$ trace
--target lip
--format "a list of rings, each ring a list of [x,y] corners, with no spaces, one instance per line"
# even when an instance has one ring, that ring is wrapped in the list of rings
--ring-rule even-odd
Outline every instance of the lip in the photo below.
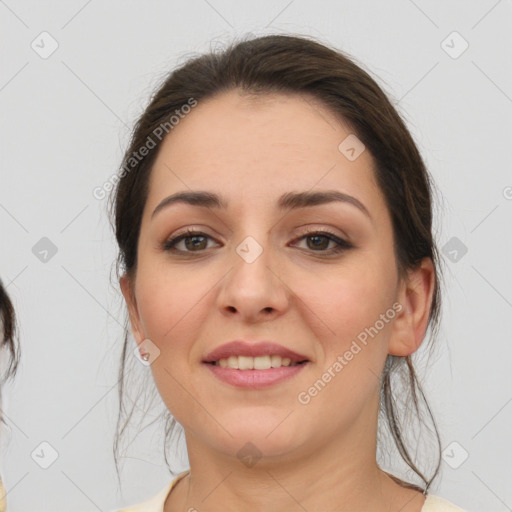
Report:
[[[308,357],[298,353],[278,344],[268,341],[263,341],[255,343],[250,343],[239,340],[235,340],[218,347],[206,355],[202,360],[203,363],[209,363],[233,356],[246,356],[255,357],[267,355],[278,355],[284,358],[290,358],[291,364],[303,361],[309,361]],[[252,370],[263,372],[269,370]],[[249,373],[251,370],[242,370]]]
[[[272,368],[264,370],[241,370],[218,366],[204,362],[203,365],[207,367],[213,374],[217,378],[226,383],[236,387],[248,389],[255,389],[266,388],[275,385],[291,378],[301,372],[305,367],[309,366],[310,362],[306,362],[295,366]]]
[[[310,361],[307,357],[278,344],[268,341],[263,341],[252,343],[240,340],[236,340],[220,346],[209,353],[203,358],[202,362],[213,374],[217,378],[231,385],[248,389],[255,389],[268,387],[279,383],[292,377],[309,365]],[[302,364],[298,364],[294,366],[284,366],[262,370],[241,370],[213,365],[212,362],[232,356],[244,356],[257,357],[266,355],[276,355],[290,359],[290,364],[306,361]]]

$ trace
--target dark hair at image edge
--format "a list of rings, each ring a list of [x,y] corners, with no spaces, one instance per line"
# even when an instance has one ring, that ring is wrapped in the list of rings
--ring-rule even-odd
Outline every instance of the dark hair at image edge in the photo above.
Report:
[[[14,309],[10,299],[0,279],[0,349],[2,353],[8,351],[8,363],[3,362],[2,366],[3,372],[0,376],[0,384],[4,383],[9,379],[15,377],[19,362],[19,348],[17,340],[16,318]],[[4,422],[2,410],[0,406],[0,422]],[[1,406],[1,388],[0,390],[0,404]]]
[[[234,89],[253,95],[272,93],[301,94],[324,105],[343,122],[349,126],[370,152],[375,162],[375,176],[391,216],[398,274],[405,278],[407,270],[416,268],[423,258],[429,257],[434,265],[436,277],[428,325],[432,340],[438,334],[440,314],[440,277],[439,256],[432,232],[432,197],[434,186],[412,137],[400,116],[386,95],[368,73],[343,53],[308,36],[270,35],[249,40],[235,41],[226,48],[191,58],[167,76],[136,123],[120,169],[128,169],[131,156],[143,146],[156,128],[169,120],[169,116],[193,99],[199,102]],[[437,427],[416,374],[411,357],[388,356],[381,379],[381,406],[380,410],[401,458],[424,484],[423,488],[401,480],[388,473],[397,483],[426,493],[441,468],[441,443]],[[124,272],[131,278],[135,276],[137,260],[137,247],[143,211],[147,197],[150,172],[163,139],[128,172],[122,172],[109,201],[111,220],[119,248],[117,267],[118,278]],[[400,381],[409,394],[408,412],[412,412],[421,425],[430,420],[435,441],[436,466],[429,476],[412,457],[417,446],[408,448],[397,400],[393,376],[400,376]],[[121,429],[122,419],[126,414],[122,401],[126,382],[125,364],[132,351],[128,349],[128,323],[127,319],[120,371],[118,430],[114,445],[114,454],[117,463],[118,442],[132,414],[127,415]],[[176,423],[169,413],[165,430],[164,453],[167,463],[166,442]]]

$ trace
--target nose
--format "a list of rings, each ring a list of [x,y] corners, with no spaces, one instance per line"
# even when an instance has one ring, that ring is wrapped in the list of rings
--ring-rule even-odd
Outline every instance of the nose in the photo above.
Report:
[[[242,244],[238,251],[234,251],[231,259],[232,267],[222,282],[222,287],[217,299],[219,307],[223,314],[228,316],[239,315],[241,320],[250,323],[269,320],[281,315],[285,312],[289,304],[290,290],[289,286],[282,278],[275,258],[272,258],[271,249],[261,247],[262,251],[257,257],[245,257]],[[251,251],[255,249],[253,244]]]

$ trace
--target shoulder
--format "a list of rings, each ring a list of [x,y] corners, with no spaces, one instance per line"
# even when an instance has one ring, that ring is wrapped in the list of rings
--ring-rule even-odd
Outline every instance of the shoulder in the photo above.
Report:
[[[188,474],[189,470],[188,470],[178,475],[157,494],[151,498],[141,503],[120,509],[119,509],[114,512],[163,512],[165,502],[171,490],[181,478]]]
[[[4,512],[6,509],[6,504],[5,499],[6,493],[1,477],[0,478],[0,512]]]
[[[163,512],[163,508],[165,500],[169,493],[172,487],[173,483],[173,482],[165,486],[158,494],[147,500],[141,503],[120,509],[119,509],[114,512]]]
[[[452,503],[443,498],[439,496],[428,494],[423,506],[420,512],[465,512],[465,511]]]

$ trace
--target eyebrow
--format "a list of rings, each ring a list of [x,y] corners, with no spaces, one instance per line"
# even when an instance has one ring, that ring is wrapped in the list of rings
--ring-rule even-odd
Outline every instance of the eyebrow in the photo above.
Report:
[[[356,207],[368,217],[372,219],[371,215],[363,203],[353,196],[334,190],[324,190],[326,191],[309,192],[288,192],[279,197],[277,204],[278,210],[290,210],[326,204],[334,202],[340,202],[352,205]],[[203,191],[183,191],[171,195],[163,199],[154,210],[152,214],[152,218],[160,211],[174,204],[181,203],[207,208],[224,209],[228,208],[228,202],[215,193]]]

